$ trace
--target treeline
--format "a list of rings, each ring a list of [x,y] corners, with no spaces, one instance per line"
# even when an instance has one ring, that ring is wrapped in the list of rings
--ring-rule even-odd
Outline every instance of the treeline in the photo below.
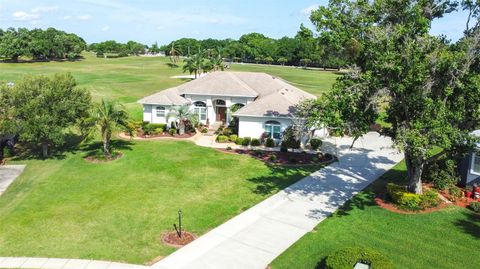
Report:
[[[144,54],[147,52],[148,46],[134,41],[129,41],[125,44],[117,42],[113,40],[109,40],[103,42],[97,43],[93,43],[88,46],[88,50],[96,53],[98,57],[102,57],[106,54],[114,54],[119,57],[125,57],[131,55],[136,55],[136,56]],[[150,49],[149,52],[156,53],[160,52],[158,45],[154,44]]]
[[[240,62],[261,63],[286,65],[309,66],[335,68],[344,67],[348,62],[348,48],[329,47],[330,42],[314,35],[312,31],[302,24],[297,34],[293,37],[283,37],[279,39],[273,39],[259,33],[251,33],[241,36],[239,40],[227,39],[222,40],[212,39],[198,40],[191,38],[181,38],[159,48],[169,56],[172,52],[188,57],[196,53],[200,50],[205,51],[220,49],[223,57],[235,62]]]
[[[82,51],[86,49],[87,46],[85,41],[80,37],[74,34],[58,30],[54,28],[49,28],[45,30],[37,29],[29,30],[25,28],[9,28],[5,30],[0,29],[0,57],[5,60],[9,60],[17,63],[20,57],[26,57],[35,60],[73,59],[74,59],[80,56]]]

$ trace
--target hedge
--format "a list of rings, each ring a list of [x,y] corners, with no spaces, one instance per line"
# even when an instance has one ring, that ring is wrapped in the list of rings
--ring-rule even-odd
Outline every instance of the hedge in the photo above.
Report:
[[[369,264],[371,268],[386,269],[393,269],[394,267],[393,263],[380,253],[374,250],[366,248],[354,247],[348,247],[335,252],[327,257],[325,263],[325,268],[330,269],[352,269],[358,261],[367,264]]]

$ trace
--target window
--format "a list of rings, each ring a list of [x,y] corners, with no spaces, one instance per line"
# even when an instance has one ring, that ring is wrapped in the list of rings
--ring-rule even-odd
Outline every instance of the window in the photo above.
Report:
[[[207,119],[207,111],[206,104],[203,102],[199,101],[194,103],[194,112],[197,116],[198,114],[199,119],[202,120],[202,121]]]
[[[157,106],[159,107],[156,107],[156,116],[159,117],[165,117],[165,107],[161,106]]]
[[[479,174],[480,174],[480,157],[479,153],[473,153],[472,159],[473,158],[472,162],[472,166],[471,168],[472,172]]]
[[[281,137],[281,125],[279,122],[275,121],[267,121],[265,124],[265,132],[267,136],[268,137],[276,139],[280,139]]]

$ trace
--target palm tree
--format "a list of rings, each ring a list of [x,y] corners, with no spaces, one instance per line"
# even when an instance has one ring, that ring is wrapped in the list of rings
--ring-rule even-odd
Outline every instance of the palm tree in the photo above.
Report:
[[[185,64],[183,67],[183,71],[186,72],[188,71],[190,74],[194,73],[195,75],[195,79],[197,78],[199,74],[204,73],[209,71],[213,68],[212,65],[211,61],[205,57],[204,53],[199,50],[200,51],[196,54],[190,57],[185,60]]]
[[[224,67],[223,60],[222,52],[221,48],[217,48],[217,52],[215,56],[211,57],[210,59],[212,66],[212,67],[214,71],[218,71],[219,70],[224,71]]]
[[[171,48],[169,52],[170,59],[175,65],[178,62],[180,55],[181,54],[178,49],[175,48],[175,44],[173,41]]]
[[[168,123],[170,118],[175,118],[178,123],[179,134],[182,135],[185,133],[185,127],[187,122],[189,122],[193,125],[195,125],[198,121],[198,115],[195,115],[190,108],[189,105],[184,105],[182,106],[177,106],[172,108],[170,112],[167,116],[167,121]]]
[[[119,105],[118,103],[110,101],[107,99],[102,99],[101,103],[96,104],[93,108],[90,117],[85,120],[86,134],[86,138],[92,138],[98,131],[101,134],[103,143],[103,151],[106,157],[111,155],[110,148],[111,137],[114,130],[121,128],[125,129],[130,132],[132,131],[129,125],[129,118],[128,114],[122,105]]]

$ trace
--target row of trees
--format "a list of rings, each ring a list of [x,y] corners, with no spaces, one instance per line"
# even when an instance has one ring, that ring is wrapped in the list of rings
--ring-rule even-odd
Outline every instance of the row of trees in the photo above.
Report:
[[[107,53],[116,54],[120,56],[137,55],[145,54],[149,46],[133,41],[129,41],[125,44],[117,42],[113,40],[109,40],[103,42],[97,43],[93,43],[88,46],[88,50],[97,53],[99,56]],[[160,52],[159,51],[158,45],[154,44],[151,49],[156,53]]]
[[[307,118],[307,125],[311,127],[325,125],[341,133],[347,133],[357,138],[367,132],[381,110],[385,112],[387,122],[391,124],[388,132],[397,147],[403,151],[407,168],[408,187],[410,191],[418,194],[422,193],[422,177],[425,166],[435,147],[443,148],[452,158],[461,159],[473,148],[474,139],[469,133],[480,126],[480,42],[479,13],[480,7],[478,1],[462,1],[460,6],[457,1],[440,0],[422,1],[403,0],[399,1],[380,0],[365,1],[331,0],[328,6],[320,8],[312,13],[311,20],[316,26],[322,40],[329,40],[331,47],[352,47],[351,55],[354,66],[350,73],[337,80],[331,92],[316,102],[303,103],[299,108],[299,118]],[[431,21],[461,8],[470,11],[466,21],[465,36],[453,44],[444,38],[430,35]]]
[[[82,38],[74,34],[68,33],[51,28],[45,29],[47,30],[37,29],[29,30],[25,28],[20,28],[16,29],[12,28],[8,28],[7,30],[0,29],[0,57],[14,62],[18,61],[20,57],[27,57],[36,60],[69,59],[74,59],[80,56],[81,52],[86,49],[86,43]]]
[[[36,148],[40,148],[43,157],[49,157],[51,146],[60,146],[64,144],[67,132],[79,127],[83,139],[91,139],[99,132],[103,140],[103,151],[106,156],[110,156],[110,140],[114,129],[119,127],[130,130],[128,114],[123,108],[115,103],[105,100],[98,104],[93,104],[88,90],[76,87],[76,82],[71,74],[57,74],[52,77],[39,76],[35,77],[28,77],[13,86],[1,85],[0,91],[0,133],[19,134],[21,142],[29,144]]]
[[[345,46],[336,47],[331,45],[328,40],[321,37],[315,37],[313,32],[302,24],[297,34],[293,37],[285,37],[278,39],[269,38],[259,33],[251,33],[241,36],[239,40],[228,39],[222,40],[212,39],[198,40],[190,38],[184,38],[174,41],[159,48],[168,55],[171,55],[172,47],[178,55],[189,57],[197,53],[199,49],[203,51],[215,51],[220,48],[224,57],[231,59],[233,61],[288,65],[314,66],[331,67],[336,68],[347,65],[352,44],[345,44]]]

